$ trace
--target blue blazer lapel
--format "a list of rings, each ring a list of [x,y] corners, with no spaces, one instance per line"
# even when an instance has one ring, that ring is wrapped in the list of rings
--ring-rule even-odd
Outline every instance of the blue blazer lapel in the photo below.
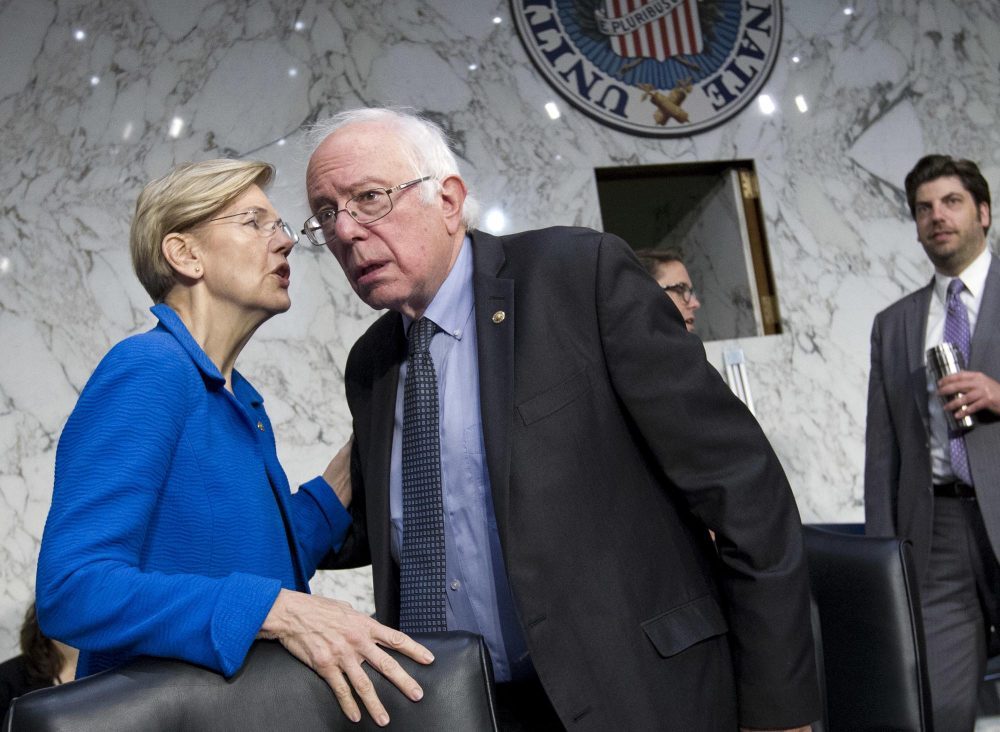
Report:
[[[469,233],[473,241],[475,311],[480,378],[481,415],[487,465],[501,541],[505,543],[509,501],[509,483],[511,452],[511,422],[513,414],[514,333],[515,321],[514,296],[514,281],[497,276],[506,260],[501,241],[496,237],[477,231]]]

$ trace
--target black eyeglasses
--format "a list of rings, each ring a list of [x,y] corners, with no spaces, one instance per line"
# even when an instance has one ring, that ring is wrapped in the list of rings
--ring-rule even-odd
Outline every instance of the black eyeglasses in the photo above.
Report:
[[[261,216],[263,212],[258,209],[250,209],[245,211],[209,219],[205,222],[213,222],[242,216],[247,218],[242,221],[231,222],[250,227],[258,237],[270,239],[279,228],[283,235],[290,239],[293,244],[298,242],[299,237],[291,226],[283,220],[279,218],[268,221],[262,220]]]
[[[369,224],[382,218],[391,212],[393,205],[391,194],[401,192],[406,189],[431,179],[431,176],[425,176],[388,188],[376,188],[364,191],[347,201],[342,209],[323,209],[305,221],[302,231],[314,246],[324,246],[335,238],[335,225],[337,214],[346,211],[358,224]]]
[[[688,304],[696,295],[694,288],[684,282],[661,287],[666,293],[673,293],[679,296],[685,304]]]

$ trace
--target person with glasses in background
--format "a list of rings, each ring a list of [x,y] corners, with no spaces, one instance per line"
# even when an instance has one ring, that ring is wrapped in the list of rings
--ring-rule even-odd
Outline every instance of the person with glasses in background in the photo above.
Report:
[[[269,163],[229,160],[181,164],[169,174],[148,184],[138,198],[129,243],[135,272],[152,299],[158,326],[113,346],[89,379],[62,433],[57,452],[53,497],[41,544],[36,587],[37,616],[44,634],[80,649],[77,676],[87,676],[141,655],[182,659],[230,676],[238,670],[255,638],[276,639],[328,682],[348,718],[361,719],[351,686],[381,725],[389,721],[361,664],[367,661],[415,701],[423,695],[417,684],[380,646],[389,646],[424,664],[433,660],[425,647],[340,601],[310,595],[308,581],[327,554],[339,549],[350,524],[350,439],[322,473],[292,493],[279,461],[262,397],[235,367],[236,358],[261,324],[289,308],[290,255],[299,237],[278,215],[263,190],[275,173]]]
[[[315,126],[305,184],[312,215],[303,226],[309,241],[332,251],[357,295],[373,309],[388,309],[351,348],[344,382],[354,423],[352,529],[335,562],[372,562],[377,620],[407,632],[459,630],[482,634],[491,654],[501,730],[715,730],[799,728],[820,716],[800,520],[789,485],[759,425],[707,361],[704,350],[621,239],[588,229],[557,227],[497,237],[476,229],[476,207],[440,127],[400,109],[360,109],[342,113]]]
[[[679,251],[672,248],[666,249],[645,249],[634,252],[649,273],[676,304],[686,327],[689,332],[695,332],[695,313],[702,306],[692,285],[690,276]]]

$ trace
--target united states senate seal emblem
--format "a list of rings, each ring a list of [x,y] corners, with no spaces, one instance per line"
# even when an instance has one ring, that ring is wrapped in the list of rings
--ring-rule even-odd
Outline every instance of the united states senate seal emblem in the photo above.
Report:
[[[686,136],[705,131],[731,118],[756,96],[771,72],[780,44],[782,15],[781,0],[511,0],[512,13],[520,36],[532,60],[551,85],[572,104],[604,124],[629,133],[658,137]]]

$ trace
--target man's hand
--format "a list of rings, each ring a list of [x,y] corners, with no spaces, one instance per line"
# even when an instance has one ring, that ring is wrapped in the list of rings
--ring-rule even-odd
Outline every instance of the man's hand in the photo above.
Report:
[[[352,692],[352,686],[376,723],[383,727],[389,723],[389,716],[375,692],[374,686],[361,666],[365,662],[392,682],[411,700],[418,701],[423,697],[422,689],[380,645],[392,648],[423,664],[429,664],[434,660],[431,652],[401,632],[383,625],[344,602],[282,589],[258,633],[258,637],[279,640],[286,649],[320,675],[332,689],[345,715],[354,722],[360,721],[361,714]]]
[[[322,477],[333,489],[339,501],[345,508],[349,507],[352,497],[352,488],[350,470],[351,454],[354,438],[353,434],[338,451],[325,470]]]
[[[956,419],[987,409],[995,414],[1000,415],[1000,383],[980,372],[961,371],[938,380],[939,394],[945,397],[953,397],[944,405],[944,409],[953,412]]]

